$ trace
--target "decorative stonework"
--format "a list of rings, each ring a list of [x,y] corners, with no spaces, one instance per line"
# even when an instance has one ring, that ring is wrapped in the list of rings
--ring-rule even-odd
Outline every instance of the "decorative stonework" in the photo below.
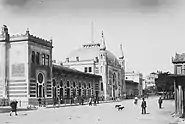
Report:
[[[185,53],[179,54],[176,53],[175,57],[172,57],[172,63],[180,63],[185,62]]]

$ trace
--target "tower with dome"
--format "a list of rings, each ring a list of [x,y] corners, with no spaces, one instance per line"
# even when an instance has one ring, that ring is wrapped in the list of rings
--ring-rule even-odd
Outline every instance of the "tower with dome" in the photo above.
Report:
[[[76,69],[80,71],[97,75],[101,76],[100,90],[95,92],[94,96],[103,96],[106,100],[124,97],[125,91],[125,64],[125,60],[123,52],[122,45],[120,45],[120,55],[117,57],[107,49],[104,36],[103,31],[102,32],[101,40],[98,44],[93,42],[89,44],[85,44],[80,48],[73,51],[68,55],[63,65],[70,68]]]

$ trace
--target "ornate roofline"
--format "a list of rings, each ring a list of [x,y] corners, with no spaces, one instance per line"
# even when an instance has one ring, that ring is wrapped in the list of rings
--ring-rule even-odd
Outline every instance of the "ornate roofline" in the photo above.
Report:
[[[100,47],[100,43],[93,43],[89,44],[85,44],[84,43],[83,48],[89,48],[96,47]]]
[[[181,63],[185,63],[185,53],[180,54],[176,53],[174,58],[173,56],[172,59],[172,63],[174,64]]]
[[[12,42],[16,42],[28,40],[28,41],[40,44],[50,47],[54,48],[53,47],[52,44],[52,40],[49,41],[44,39],[30,34],[28,30],[27,29],[26,34],[22,34],[12,35],[10,37],[10,41]]]

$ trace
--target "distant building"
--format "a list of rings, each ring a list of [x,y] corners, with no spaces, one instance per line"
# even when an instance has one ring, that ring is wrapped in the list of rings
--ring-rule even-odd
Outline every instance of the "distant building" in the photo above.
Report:
[[[87,73],[99,75],[102,77],[102,81],[100,85],[101,89],[100,94],[104,96],[106,100],[111,99],[109,98],[123,97],[125,93],[125,75],[124,77],[125,69],[125,61],[123,53],[122,46],[120,46],[120,50],[121,54],[118,58],[113,54],[109,51],[107,50],[104,37],[103,32],[102,33],[101,43],[96,43],[86,44],[84,45],[80,48],[71,52],[63,63],[64,66],[76,69]]]
[[[155,80],[157,77],[157,73],[150,73],[150,74],[146,76],[145,80],[146,84],[146,88],[149,87],[157,85],[155,84]]]
[[[137,95],[137,96],[141,96],[143,93],[143,75],[141,73],[137,72],[136,72],[132,71],[134,72],[126,72],[125,75],[126,93],[127,96],[132,96],[130,97]]]

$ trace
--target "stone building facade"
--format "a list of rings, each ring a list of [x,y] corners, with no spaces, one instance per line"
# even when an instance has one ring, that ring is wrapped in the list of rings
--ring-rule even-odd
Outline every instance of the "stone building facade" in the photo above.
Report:
[[[25,34],[15,35],[10,36],[8,32],[8,28],[4,25],[2,29],[2,33],[0,36],[0,100],[4,99],[8,101],[7,102],[15,99],[19,102],[19,106],[38,105],[38,97],[47,104],[53,104],[54,98],[59,98],[68,99],[72,97],[77,96],[87,97],[94,96],[99,97],[99,84],[101,77],[97,75],[89,74],[72,69],[61,66],[54,65],[52,62],[52,48],[53,50],[52,40],[48,41],[30,34],[28,29]]]
[[[185,53],[179,54],[176,53],[175,57],[172,58],[172,62],[174,65],[174,73],[175,74],[171,75],[174,79],[174,83],[175,99],[175,110],[176,114],[177,114],[182,117],[185,117]]]
[[[88,98],[92,97],[96,98],[100,98],[101,97],[99,93],[101,90],[99,86],[101,78],[101,76],[96,75],[83,72],[73,69],[59,65],[57,65],[53,64],[53,79],[52,77],[53,83],[53,98],[57,98],[57,97],[63,100],[64,103],[69,102],[76,97],[77,99],[83,98],[84,100],[88,100]]]
[[[51,41],[48,41],[37,37],[30,34],[31,33],[27,30],[25,34],[15,35],[10,36],[8,33],[8,29],[5,25],[0,36],[0,86],[1,88],[0,97],[5,98],[11,100],[15,99],[19,101],[20,104],[24,105],[31,104],[37,102],[37,98],[40,97],[44,97],[48,100],[52,100],[52,80],[51,82],[52,76],[52,50],[53,46]]]
[[[136,95],[137,96],[141,96],[143,93],[143,77],[142,73],[131,71],[133,72],[126,72],[125,74],[126,90],[126,94],[128,97],[132,97]]]
[[[123,97],[125,93],[125,74],[124,76],[125,70],[125,61],[122,48],[122,44],[120,47],[121,54],[118,58],[113,54],[109,51],[107,49],[105,43],[105,39],[102,31],[102,35],[100,43],[95,43],[93,42],[89,44],[85,44],[80,48],[73,51],[67,56],[66,60],[63,64],[64,66],[76,69],[87,73],[99,75],[103,78],[100,84],[101,89],[103,89],[100,93],[106,100],[119,97]]]

